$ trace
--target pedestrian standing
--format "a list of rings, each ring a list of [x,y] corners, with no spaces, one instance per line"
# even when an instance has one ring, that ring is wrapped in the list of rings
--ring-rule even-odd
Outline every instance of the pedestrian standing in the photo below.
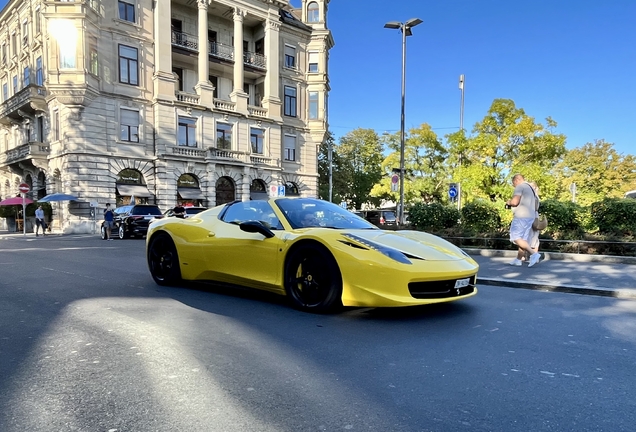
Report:
[[[529,243],[536,212],[538,209],[538,200],[536,199],[534,191],[521,174],[514,174],[512,182],[515,188],[511,199],[506,202],[506,206],[513,209],[513,219],[510,228],[510,241],[518,246],[517,258],[513,260],[510,264],[516,266],[521,266],[523,257],[527,251],[530,255],[528,266],[531,267],[538,263],[540,259],[540,254],[531,247]]]
[[[46,234],[46,228],[45,217],[44,212],[41,205],[36,209],[35,214],[36,229],[35,233],[37,238],[40,227],[42,228],[42,233],[44,237]]]
[[[114,226],[114,213],[110,207],[110,203],[106,203],[106,207],[104,211],[104,223],[103,223],[105,234],[105,240],[112,240],[111,236],[111,232]]]

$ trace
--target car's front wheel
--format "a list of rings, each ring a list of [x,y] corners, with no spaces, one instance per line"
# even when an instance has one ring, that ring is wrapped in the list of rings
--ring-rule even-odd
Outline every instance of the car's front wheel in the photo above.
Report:
[[[321,245],[308,243],[297,247],[291,251],[287,260],[285,270],[285,287],[287,294],[294,306],[302,310],[319,313],[331,312],[342,306],[342,278],[337,263],[329,251]]]
[[[102,240],[106,240],[106,229],[104,225],[102,224],[100,231],[100,235]]]
[[[170,236],[164,233],[159,233],[152,238],[148,247],[147,257],[149,269],[153,278],[158,285],[173,285],[178,284],[181,280],[181,276],[177,250],[173,241]]]
[[[118,237],[123,240],[123,239],[127,238],[128,235],[124,225],[122,224],[121,224],[118,229]]]

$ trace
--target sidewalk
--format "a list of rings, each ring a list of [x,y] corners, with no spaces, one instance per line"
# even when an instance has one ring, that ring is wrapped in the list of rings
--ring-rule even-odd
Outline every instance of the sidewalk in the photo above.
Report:
[[[508,263],[517,256],[515,251],[486,250],[476,249],[464,249],[479,263],[478,283],[484,285],[505,286],[510,287],[613,297],[627,299],[636,299],[636,257],[626,257],[591,255],[563,254],[558,253],[542,252],[543,259],[532,268],[528,268],[526,263],[520,267],[512,266]]]

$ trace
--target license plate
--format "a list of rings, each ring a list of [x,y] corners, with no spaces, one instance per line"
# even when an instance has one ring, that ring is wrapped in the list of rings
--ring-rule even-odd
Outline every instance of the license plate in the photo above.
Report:
[[[455,286],[456,290],[458,288],[462,288],[468,286],[470,283],[470,278],[466,278],[464,279],[460,279],[456,280]]]

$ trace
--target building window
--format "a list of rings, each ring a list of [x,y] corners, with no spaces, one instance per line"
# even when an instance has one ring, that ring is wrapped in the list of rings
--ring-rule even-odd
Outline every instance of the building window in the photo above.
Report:
[[[28,86],[30,83],[30,69],[27,65],[27,67],[25,67],[23,73],[23,77],[24,87]]]
[[[38,86],[42,86],[44,81],[43,77],[42,58],[41,56],[36,59],[36,83]]]
[[[139,142],[139,126],[140,122],[139,117],[139,112],[135,110],[125,109],[120,109],[120,119],[121,127],[120,138],[122,141],[135,142]]]
[[[320,21],[319,9],[319,5],[315,2],[312,2],[308,4],[307,9],[307,21],[311,23],[316,23]]]
[[[296,67],[296,50],[293,46],[285,45],[284,51],[285,57],[285,67],[295,69]]]
[[[23,23],[22,30],[22,42],[24,47],[28,46],[28,40],[29,36],[28,27],[28,22],[26,19]]]
[[[252,104],[251,103],[250,92],[250,86],[248,83],[244,83],[243,90],[244,92],[247,96],[248,101],[248,105]]]
[[[60,122],[59,109],[58,111],[57,109],[53,111],[52,120],[53,137],[53,141],[59,141],[60,137]]]
[[[296,161],[296,136],[292,135],[284,135],[284,159],[288,161]]]
[[[2,44],[2,64],[6,64],[7,60],[7,46],[6,44]]]
[[[118,1],[119,17],[122,21],[123,20],[135,23],[135,14],[134,5],[124,1]]]
[[[17,37],[15,31],[11,36],[11,50],[12,50],[11,54],[12,56],[16,56],[17,54],[17,44],[16,39]]]
[[[211,84],[214,88],[213,93],[213,98],[218,98],[218,77],[214,76],[209,76],[209,80]]]
[[[217,123],[217,149],[231,150],[232,146],[232,126],[228,124],[221,123]]]
[[[181,117],[181,115],[178,119],[178,146],[184,146],[195,147],[197,146],[196,139],[196,119],[187,117]]]
[[[18,92],[18,77],[19,76],[15,75],[13,77],[13,95],[17,94]]]
[[[38,140],[40,142],[44,142],[44,117],[42,116],[38,116],[37,119]]]
[[[35,30],[36,34],[39,34],[41,31],[41,11],[39,7],[38,7],[35,12]]]
[[[172,69],[173,75],[174,73],[177,77],[178,82],[177,85],[178,91],[183,91],[184,87],[183,78],[183,69],[174,67]]]
[[[6,101],[8,98],[8,85],[5,83],[4,83],[2,88],[3,92],[3,101]]]
[[[318,104],[319,98],[318,100],[319,95],[318,92],[309,92],[308,97],[309,101],[308,106],[309,104],[309,119],[318,119],[318,112],[319,102]]]
[[[284,115],[292,117],[296,117],[297,103],[296,88],[288,86],[284,86]]]
[[[308,55],[308,72],[311,73],[315,73],[319,72],[318,63],[318,59],[319,57],[318,52],[309,52]]]
[[[120,73],[119,82],[132,85],[138,85],[138,50],[135,48],[123,45],[119,45],[119,67]]]
[[[99,74],[98,53],[97,45],[98,43],[96,38],[92,37],[89,40],[89,72],[93,75],[97,76]]]
[[[256,128],[251,128],[250,132],[250,136],[251,146],[252,153],[263,154],[263,130]]]

